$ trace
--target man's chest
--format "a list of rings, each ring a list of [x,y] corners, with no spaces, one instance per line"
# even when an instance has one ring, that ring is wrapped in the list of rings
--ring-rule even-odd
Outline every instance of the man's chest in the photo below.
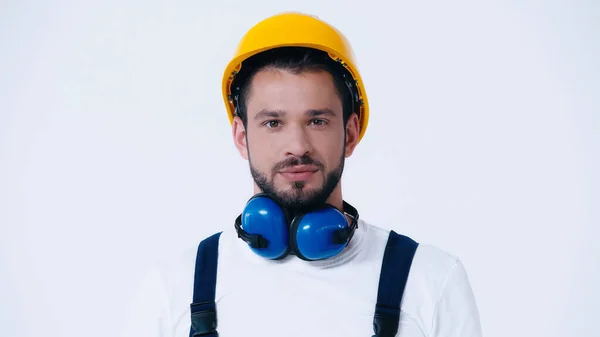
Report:
[[[239,271],[234,277],[222,276],[217,287],[217,329],[221,337],[234,336],[292,336],[333,337],[337,336],[352,337],[365,337],[373,335],[373,317],[375,308],[377,291],[377,277],[358,273],[352,277],[333,275],[321,275],[317,277],[295,273],[258,274]],[[402,313],[399,330],[402,337],[424,337],[418,321],[409,313]],[[189,318],[181,319],[176,336],[189,336]]]

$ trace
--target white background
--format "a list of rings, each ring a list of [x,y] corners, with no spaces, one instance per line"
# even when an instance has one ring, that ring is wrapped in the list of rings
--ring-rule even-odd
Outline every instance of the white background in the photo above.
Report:
[[[196,1],[15,1],[2,1],[0,11],[0,336],[115,336],[122,325],[127,306],[141,277],[155,262],[167,262],[217,228],[230,225],[252,191],[247,163],[235,151],[220,92],[221,74],[240,37],[252,24],[279,11],[308,11],[337,26],[352,42],[371,102],[371,119],[365,138],[348,162],[344,178],[344,197],[360,209],[362,218],[374,224],[395,229],[460,256],[466,266],[479,304],[485,336],[598,336],[597,320],[600,311],[599,182],[600,86],[600,6],[598,1],[335,1],[215,1],[214,5]]]

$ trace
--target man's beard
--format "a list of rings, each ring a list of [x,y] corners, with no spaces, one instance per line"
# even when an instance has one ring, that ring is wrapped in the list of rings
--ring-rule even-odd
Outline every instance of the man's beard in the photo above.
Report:
[[[323,205],[327,200],[340,181],[343,172],[345,160],[344,152],[341,155],[340,163],[336,168],[325,175],[325,180],[321,186],[316,189],[306,190],[305,181],[296,181],[291,183],[292,189],[283,191],[276,189],[273,179],[277,171],[285,168],[298,165],[313,165],[318,167],[322,172],[325,166],[320,162],[313,159],[307,155],[300,157],[293,157],[278,163],[271,169],[271,179],[267,178],[266,174],[261,172],[253,166],[249,156],[250,171],[255,182],[261,190],[292,214],[309,211]]]

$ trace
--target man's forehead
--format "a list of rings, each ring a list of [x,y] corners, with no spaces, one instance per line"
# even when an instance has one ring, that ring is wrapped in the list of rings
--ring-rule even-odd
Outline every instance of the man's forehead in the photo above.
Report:
[[[332,77],[327,71],[294,73],[285,70],[269,71],[265,70],[256,74],[249,84],[246,99],[249,119],[267,116],[274,117],[286,117],[292,115],[314,116],[325,115],[332,117],[342,113],[342,104]]]

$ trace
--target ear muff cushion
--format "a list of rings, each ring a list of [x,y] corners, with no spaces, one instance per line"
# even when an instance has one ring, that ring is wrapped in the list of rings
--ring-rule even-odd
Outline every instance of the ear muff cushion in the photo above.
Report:
[[[247,204],[242,213],[241,226],[248,234],[259,234],[265,238],[268,243],[267,248],[251,248],[256,254],[269,259],[276,259],[282,256],[287,252],[288,248],[289,229],[287,223],[285,214],[278,204],[268,197],[258,196],[250,199]]]
[[[336,231],[347,228],[348,224],[346,219],[343,213],[333,207],[327,207],[306,214],[300,218],[295,219],[291,227],[293,237],[291,242],[295,242],[296,249],[300,257],[310,260],[319,260],[329,258],[338,254],[344,249],[345,244],[335,244],[333,236]]]

